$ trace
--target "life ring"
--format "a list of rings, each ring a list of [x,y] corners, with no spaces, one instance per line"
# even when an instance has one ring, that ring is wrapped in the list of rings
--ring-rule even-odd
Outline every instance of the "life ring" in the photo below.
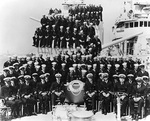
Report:
[[[70,82],[67,88],[67,90],[72,92],[73,95],[77,96],[81,93],[82,89],[83,91],[84,83],[79,80],[74,80]],[[78,86],[80,87],[76,89],[72,87],[76,84]]]

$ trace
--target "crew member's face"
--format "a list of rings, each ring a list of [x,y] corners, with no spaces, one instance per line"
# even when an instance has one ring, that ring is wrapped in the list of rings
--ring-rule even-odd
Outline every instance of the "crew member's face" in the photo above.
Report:
[[[13,74],[14,70],[12,69],[10,69],[10,74]]]
[[[20,84],[23,84],[24,83],[22,79],[19,80]]]
[[[5,82],[5,84],[8,88],[10,86],[10,82],[8,81],[9,82]]]
[[[41,83],[44,84],[45,82],[45,80],[43,79],[41,79]]]
[[[14,86],[15,84],[13,80],[11,80],[11,86]]]
[[[108,77],[104,77],[104,79],[103,77],[104,81],[108,81]]]
[[[119,78],[121,84],[122,83],[126,80],[123,78]]]
[[[60,78],[56,78],[57,83],[60,83]]]
[[[142,83],[143,82],[139,81],[138,80],[137,85],[141,85]]]
[[[3,74],[6,78],[8,75],[8,71],[3,71]]]

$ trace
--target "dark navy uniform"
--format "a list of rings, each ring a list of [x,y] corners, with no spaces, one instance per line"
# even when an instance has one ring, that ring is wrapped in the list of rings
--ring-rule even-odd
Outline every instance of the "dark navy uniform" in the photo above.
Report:
[[[137,83],[132,90],[132,98],[130,100],[129,104],[131,112],[131,115],[134,115],[135,113],[134,107],[134,103],[138,103],[137,114],[140,115],[141,114],[141,110],[144,103],[144,99],[146,88],[147,87],[142,84],[143,79],[141,77],[137,77],[136,79]]]
[[[63,104],[65,97],[64,93],[64,89],[63,82],[62,84],[60,77],[61,79],[61,74],[56,74],[55,77],[56,77],[56,81],[52,83],[50,90],[51,91],[52,105],[56,105],[56,99],[59,99],[61,104]]]
[[[93,75],[94,74],[90,73],[88,75],[87,73],[87,78],[88,78],[86,82],[85,83],[85,97],[84,97],[87,109],[88,110],[92,110],[90,109],[94,110],[95,108],[95,103],[97,95],[97,90],[96,83],[93,82]],[[89,102],[91,99],[91,105],[90,107]]]

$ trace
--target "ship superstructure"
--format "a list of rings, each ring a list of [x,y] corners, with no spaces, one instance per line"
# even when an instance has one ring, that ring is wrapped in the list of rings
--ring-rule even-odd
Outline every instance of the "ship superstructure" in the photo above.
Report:
[[[126,41],[118,43],[119,47],[122,52],[123,55],[130,55],[128,54],[135,55],[140,55],[140,56],[149,54],[150,52],[150,1],[148,0],[125,0],[123,4],[124,6],[122,12],[118,18],[117,19],[114,26],[112,28],[113,36],[113,40],[111,41],[117,41],[124,38],[125,37],[131,35]],[[140,33],[142,34],[139,34]],[[133,35],[135,36],[132,36]]]

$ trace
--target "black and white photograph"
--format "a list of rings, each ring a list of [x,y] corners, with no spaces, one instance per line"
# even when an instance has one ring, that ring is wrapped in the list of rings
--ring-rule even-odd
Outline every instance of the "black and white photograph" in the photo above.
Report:
[[[0,3],[0,121],[150,121],[150,0],[1,0]]]

